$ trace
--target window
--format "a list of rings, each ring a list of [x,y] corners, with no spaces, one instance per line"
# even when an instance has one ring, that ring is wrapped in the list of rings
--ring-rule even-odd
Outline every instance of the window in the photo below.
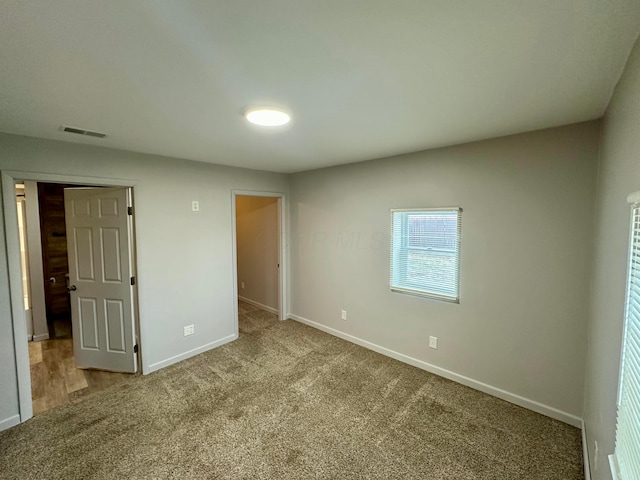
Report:
[[[461,208],[391,210],[391,254],[390,283],[392,291],[430,297],[458,303],[459,299],[459,269],[461,218]]]
[[[631,195],[629,199],[632,203],[630,250],[628,268],[628,278],[625,311],[624,330],[618,399],[618,415],[617,419],[615,453],[610,457],[614,478],[622,480],[640,479],[640,192]]]

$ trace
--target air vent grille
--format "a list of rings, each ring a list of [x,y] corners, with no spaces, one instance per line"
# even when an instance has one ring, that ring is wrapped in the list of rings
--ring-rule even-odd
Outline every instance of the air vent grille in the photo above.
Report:
[[[104,133],[68,126],[62,125],[61,127],[61,131],[75,134],[89,136],[99,138],[103,138],[108,136]]]

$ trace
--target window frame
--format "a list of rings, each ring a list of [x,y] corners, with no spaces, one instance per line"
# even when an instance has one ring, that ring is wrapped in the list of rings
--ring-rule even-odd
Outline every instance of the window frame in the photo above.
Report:
[[[456,206],[454,207],[402,208],[390,209],[390,255],[389,278],[389,287],[392,292],[411,295],[453,303],[460,304],[460,285],[461,233],[462,211],[462,207]],[[453,254],[455,258],[455,296],[451,296],[433,291],[426,290],[423,286],[412,285],[416,288],[410,288],[409,282],[397,282],[394,286],[394,270],[403,266],[394,264],[396,245],[394,241],[394,214],[401,213],[429,214],[434,212],[450,212],[456,214],[456,245]],[[408,244],[409,236],[407,230],[409,225],[404,216],[401,227],[401,238],[402,244],[399,249],[407,251],[411,250],[424,251],[430,251],[429,247],[409,246]],[[407,273],[406,269],[398,275],[405,278]],[[408,266],[408,262],[405,262],[405,266]]]
[[[640,315],[635,307],[636,312],[632,313],[630,305],[640,300],[640,293],[638,289],[639,281],[637,275],[640,270],[640,266],[637,265],[640,255],[637,250],[640,243],[640,191],[628,196],[627,200],[631,205],[628,252],[625,292],[625,302],[623,331],[621,341],[621,351],[618,378],[617,407],[617,414],[615,438],[615,449],[613,454],[609,455],[609,461],[613,480],[628,480],[623,475],[640,471],[640,462],[637,457],[640,449],[630,438],[629,428],[625,423],[621,423],[621,419],[625,418],[630,421],[632,430],[637,435],[640,427],[634,423],[640,416],[640,402],[629,407],[623,405],[625,397],[629,396],[628,392],[634,384],[636,389],[640,381],[636,367],[627,367],[627,362],[633,362],[640,357],[640,346],[634,344],[630,330],[632,321],[635,327]],[[625,373],[629,374],[635,371],[629,386],[625,381]],[[630,458],[635,461],[630,464],[626,463]],[[631,411],[632,419],[627,418]],[[630,347],[633,353],[627,352]],[[631,441],[631,445],[627,444]]]

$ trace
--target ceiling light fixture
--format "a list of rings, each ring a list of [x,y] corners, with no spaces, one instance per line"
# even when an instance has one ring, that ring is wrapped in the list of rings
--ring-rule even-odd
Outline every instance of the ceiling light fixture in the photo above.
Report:
[[[290,115],[285,111],[281,109],[273,107],[256,107],[248,109],[245,113],[245,116],[248,121],[254,124],[262,126],[281,126],[287,124],[290,120]]]

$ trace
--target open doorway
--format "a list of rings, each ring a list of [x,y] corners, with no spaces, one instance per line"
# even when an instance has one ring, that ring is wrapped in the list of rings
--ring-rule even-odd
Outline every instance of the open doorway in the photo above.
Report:
[[[37,414],[122,381],[138,370],[137,339],[135,332],[134,249],[131,189],[126,187],[113,188],[42,182],[27,180],[16,183],[16,204],[22,284],[28,352],[32,414]]]
[[[238,334],[249,331],[258,325],[285,319],[284,271],[283,228],[284,196],[280,194],[265,194],[258,192],[234,192],[234,218],[235,274],[238,315]]]
[[[69,267],[68,262],[64,204],[64,189],[70,185],[40,182],[27,182],[34,183],[37,191],[37,207],[38,217],[32,221],[39,221],[40,231],[40,238],[31,238],[32,242],[40,241],[44,284],[45,310],[49,339],[69,339],[72,335],[70,295],[67,289]],[[31,198],[31,188],[29,202],[36,199]]]

